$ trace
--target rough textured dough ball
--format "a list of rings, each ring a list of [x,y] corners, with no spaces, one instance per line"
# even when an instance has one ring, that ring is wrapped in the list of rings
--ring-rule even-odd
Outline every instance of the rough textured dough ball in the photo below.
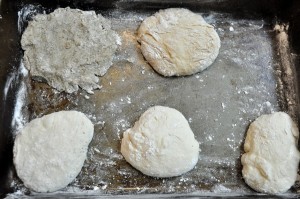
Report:
[[[242,157],[242,163],[243,167],[242,174],[247,184],[255,190],[261,192],[273,194],[286,192],[293,184],[296,180],[298,167],[300,156],[297,146],[299,134],[298,128],[297,127],[288,114],[282,112],[279,112],[268,115],[263,115],[256,119],[250,126],[248,130],[244,146],[245,153]]]
[[[60,91],[64,91],[71,93],[78,90],[78,86],[91,93],[93,89],[101,88],[98,84],[99,77],[104,75],[112,64],[112,60],[117,47],[117,34],[111,28],[110,21],[99,14],[98,15],[93,11],[83,11],[76,9],[64,8],[60,8],[49,14],[40,14],[35,17],[34,20],[29,22],[28,26],[22,36],[21,44],[24,51],[24,63],[27,69],[29,69],[32,76],[37,77],[41,77],[46,80],[49,85]]]
[[[154,106],[156,107],[149,108],[140,118],[135,124],[134,127],[129,129],[124,132],[121,147],[121,152],[127,161],[135,168],[148,176],[159,177],[168,177],[177,176],[189,171],[195,166],[198,160],[199,148],[199,143],[195,140],[194,135],[185,117],[178,111],[171,108],[160,106]]]
[[[186,9],[178,8],[170,8],[172,9],[161,10],[152,16],[145,19],[142,23],[138,31],[138,37],[141,44],[141,50],[145,58],[158,73],[165,76],[177,76],[190,75],[202,71],[212,64],[218,55],[220,46],[220,40],[218,35],[212,26],[206,23],[201,16]]]
[[[20,179],[24,182],[25,186],[37,192],[52,192],[60,189],[66,187],[69,183],[73,181],[80,172],[86,158],[88,146],[93,136],[94,127],[90,120],[82,113],[75,111],[61,111],[44,116],[33,120],[25,126],[17,136],[15,140],[14,149],[14,162],[17,173]]]

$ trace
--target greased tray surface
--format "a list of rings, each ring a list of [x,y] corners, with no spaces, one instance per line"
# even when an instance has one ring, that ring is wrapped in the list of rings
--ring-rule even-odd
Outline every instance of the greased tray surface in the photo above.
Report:
[[[256,194],[244,182],[241,175],[240,157],[243,152],[243,142],[248,125],[258,116],[280,110],[288,111],[297,120],[296,110],[289,109],[283,98],[289,98],[292,102],[296,101],[295,96],[288,96],[278,87],[286,82],[282,79],[283,69],[281,45],[278,39],[278,31],[274,30],[275,22],[264,17],[248,18],[242,18],[230,13],[207,11],[194,11],[202,15],[207,22],[215,27],[221,39],[221,45],[220,52],[215,62],[206,70],[191,76],[181,77],[165,77],[158,75],[144,59],[142,55],[135,35],[142,20],[155,13],[157,9],[134,11],[117,8],[106,10],[96,9],[96,12],[102,14],[112,22],[112,28],[121,36],[120,44],[113,61],[113,65],[104,77],[100,77],[101,90],[96,90],[92,96],[82,90],[73,94],[59,93],[44,83],[32,81],[21,63],[13,73],[19,74],[19,85],[17,89],[14,113],[11,132],[15,135],[25,122],[52,112],[62,110],[77,110],[86,114],[95,125],[95,131],[93,139],[89,147],[88,157],[81,172],[73,183],[58,193],[93,194],[139,194],[153,193],[157,194],[166,193],[196,193],[200,195],[220,194],[239,195]],[[182,112],[188,121],[200,145],[199,161],[193,170],[179,177],[160,179],[145,176],[126,163],[120,152],[120,145],[123,131],[132,126],[142,113],[155,104],[172,107]],[[23,31],[28,19],[38,12],[54,10],[35,4],[27,4],[21,6],[19,10],[19,35]],[[30,194],[14,172],[11,184],[13,192],[23,194]],[[293,189],[289,194],[296,193]]]

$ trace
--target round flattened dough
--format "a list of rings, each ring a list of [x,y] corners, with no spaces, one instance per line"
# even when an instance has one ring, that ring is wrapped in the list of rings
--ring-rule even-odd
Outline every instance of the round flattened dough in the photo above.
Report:
[[[157,13],[145,19],[142,23],[138,31],[138,37],[141,44],[141,50],[145,58],[156,71],[162,75],[167,76],[177,76],[190,75],[202,71],[212,64],[218,55],[220,46],[220,39],[217,33],[211,25],[207,24],[201,16],[186,9],[178,8],[170,8],[172,9],[161,10]]]
[[[24,182],[25,186],[37,192],[52,192],[60,189],[66,187],[69,183],[73,181],[80,172],[86,158],[88,146],[93,137],[94,127],[90,120],[82,113],[75,111],[61,111],[44,116],[33,120],[25,126],[17,136],[15,140],[14,149],[14,162],[17,173],[20,179]]]
[[[242,174],[247,184],[255,190],[261,192],[273,194],[286,192],[296,181],[298,167],[300,156],[297,146],[299,134],[299,132],[297,127],[288,114],[282,112],[278,112],[268,115],[263,115],[256,119],[250,126],[248,130],[244,146],[245,153],[242,157],[242,163],[243,167]]]
[[[29,69],[32,76],[41,77],[47,81],[49,85],[60,91],[64,91],[71,93],[78,90],[78,86],[91,93],[93,89],[101,88],[98,84],[99,77],[104,75],[112,64],[112,60],[117,47],[117,34],[111,28],[110,21],[99,14],[98,15],[93,11],[82,11],[77,9],[63,8],[59,8],[49,14],[38,14],[28,25],[22,36],[21,44],[24,51],[24,63],[27,69]]]
[[[156,107],[149,108],[140,118],[135,124],[134,127],[129,129],[124,132],[121,147],[121,152],[127,161],[135,168],[148,176],[159,177],[171,177],[180,175],[191,170],[196,164],[198,160],[199,148],[199,143],[195,140],[194,135],[185,117],[178,111],[171,108],[160,106],[154,106]]]

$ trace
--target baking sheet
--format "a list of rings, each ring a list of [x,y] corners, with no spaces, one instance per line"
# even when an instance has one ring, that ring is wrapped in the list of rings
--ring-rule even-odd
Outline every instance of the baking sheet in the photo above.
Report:
[[[21,64],[19,72],[24,76],[18,95],[17,106],[22,107],[15,110],[14,125],[16,134],[23,124],[32,119],[58,110],[77,110],[86,114],[95,125],[95,133],[88,152],[88,157],[81,172],[74,182],[60,192],[82,194],[80,193],[94,194],[169,193],[228,194],[238,195],[257,194],[244,183],[241,174],[240,158],[243,151],[242,146],[247,128],[250,122],[262,114],[270,113],[290,106],[281,100],[283,95],[278,89],[282,62],[281,55],[278,51],[278,32],[274,31],[274,24],[264,18],[258,19],[242,19],[230,14],[209,12],[201,13],[205,20],[214,26],[220,37],[221,43],[220,53],[214,64],[204,71],[191,76],[166,78],[158,75],[144,59],[139,48],[136,38],[136,32],[142,20],[156,12],[155,10],[138,12],[119,10],[101,11],[96,12],[101,13],[112,21],[112,28],[117,31],[121,39],[121,43],[114,58],[113,65],[105,76],[100,78],[101,90],[96,90],[93,96],[81,90],[75,94],[58,93],[46,84],[32,81]],[[122,138],[122,133],[133,124],[145,110],[154,105],[160,105],[172,107],[182,112],[187,119],[200,145],[199,161],[193,170],[179,177],[160,179],[145,176],[126,163],[120,152],[120,142]],[[42,11],[39,7],[26,5],[19,14],[21,31],[29,15]],[[12,185],[15,193],[22,194],[30,193],[15,175]],[[297,192],[294,190],[286,194]]]

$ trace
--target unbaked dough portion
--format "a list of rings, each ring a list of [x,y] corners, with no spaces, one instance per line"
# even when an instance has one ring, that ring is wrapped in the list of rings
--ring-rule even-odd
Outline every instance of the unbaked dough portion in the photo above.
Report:
[[[220,40],[218,35],[212,26],[206,23],[202,16],[194,13],[186,9],[178,8],[170,8],[172,9],[161,10],[157,13],[145,19],[142,23],[138,31],[138,37],[141,44],[141,50],[145,58],[158,73],[165,76],[177,76],[190,75],[202,71],[212,64],[218,55],[220,46]]]
[[[256,119],[250,126],[247,132],[247,135],[244,146],[245,153],[242,157],[242,162],[243,168],[242,173],[245,180],[248,185],[257,191],[271,194],[282,193],[288,190],[293,185],[296,180],[298,167],[300,156],[297,146],[298,142],[299,132],[297,127],[288,114],[281,112],[277,112],[269,115],[263,115]]]
[[[91,93],[93,89],[100,88],[98,84],[99,78],[95,75],[103,76],[112,64],[112,60],[117,47],[117,34],[111,28],[110,21],[99,14],[98,15],[93,11],[82,11],[77,9],[63,8],[59,8],[49,14],[41,14],[36,16],[33,20],[29,22],[28,26],[22,36],[21,44],[24,51],[24,61],[26,68],[30,70],[31,75],[44,78],[49,85],[60,91],[64,91],[71,93],[78,90],[78,86]]]
[[[140,118],[135,124],[134,127],[129,129],[124,132],[121,147],[121,152],[127,161],[135,168],[148,176],[159,177],[171,177],[180,175],[191,170],[196,164],[198,160],[199,148],[199,143],[195,140],[194,135],[185,117],[178,111],[172,108],[160,106],[154,106],[156,107],[149,108]]]
[[[13,151],[14,153],[14,164],[19,178],[23,181],[25,186],[37,192],[52,192],[60,189],[66,187],[69,183],[73,181],[80,172],[86,158],[88,146],[93,137],[94,127],[90,120],[82,113],[75,111],[61,111],[59,112],[53,113],[34,120],[27,124],[16,137]]]

